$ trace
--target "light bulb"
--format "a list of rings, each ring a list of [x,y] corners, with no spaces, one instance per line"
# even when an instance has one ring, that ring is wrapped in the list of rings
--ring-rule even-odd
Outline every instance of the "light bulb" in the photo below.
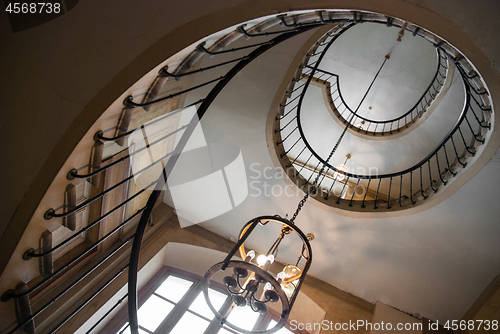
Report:
[[[255,251],[254,250],[250,250],[246,255],[245,262],[249,262],[254,259],[255,255]]]
[[[256,260],[258,265],[260,266],[264,266],[268,260],[267,256],[262,254],[258,256]]]
[[[278,283],[279,283],[285,279],[285,273],[283,272],[279,272],[277,275],[277,279]]]
[[[347,173],[348,171],[348,167],[344,164],[340,164],[336,166],[336,168],[338,171],[342,171]],[[344,180],[346,176],[345,175],[338,172],[335,172],[334,174],[334,178],[340,181]]]
[[[285,274],[285,278],[290,278],[294,276],[298,275],[301,273],[301,269],[298,267],[294,265],[288,265],[284,267],[283,272]]]
[[[264,287],[264,291],[271,290],[273,288],[270,282],[267,282]]]
[[[275,257],[274,259],[274,255],[270,254],[271,255],[267,256],[267,261],[271,262],[270,263],[270,264],[274,263]]]

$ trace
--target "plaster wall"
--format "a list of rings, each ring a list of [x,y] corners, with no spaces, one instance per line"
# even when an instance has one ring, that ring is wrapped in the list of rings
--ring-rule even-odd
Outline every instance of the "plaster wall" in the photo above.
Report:
[[[412,317],[400,311],[390,307],[378,301],[375,305],[375,309],[372,320],[372,324],[373,328],[370,332],[371,334],[382,333],[389,333],[396,329],[400,332],[411,334],[422,334],[422,321],[418,319]],[[399,330],[397,326],[403,326],[404,330]],[[380,329],[375,329],[378,327],[374,324],[378,324]],[[389,323],[391,330],[387,329]]]

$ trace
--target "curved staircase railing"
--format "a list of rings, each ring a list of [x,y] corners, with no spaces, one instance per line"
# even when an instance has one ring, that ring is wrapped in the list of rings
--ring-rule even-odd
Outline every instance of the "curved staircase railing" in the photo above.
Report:
[[[380,208],[398,210],[410,207],[436,193],[464,168],[476,153],[478,147],[485,143],[486,133],[490,129],[491,105],[484,85],[465,58],[442,47],[443,43],[437,48],[440,54],[446,52],[456,65],[461,76],[465,90],[465,103],[461,114],[453,127],[430,153],[418,163],[401,171],[379,175],[349,173],[334,166],[316,152],[307,139],[301,125],[303,111],[302,100],[312,80],[328,80],[336,75],[319,69],[318,61],[311,63],[305,58],[296,75],[306,77],[306,82],[293,91],[293,95],[285,94],[278,110],[275,125],[275,141],[279,160],[289,176],[301,189],[309,187],[313,190],[311,196],[324,203],[349,210],[374,211]],[[324,164],[326,171],[317,188],[312,182]],[[420,117],[413,107],[408,113],[395,120],[388,120],[385,124],[403,120],[405,116]],[[350,111],[344,124],[346,129],[355,123],[356,115]],[[330,76],[325,79],[321,78],[326,74]],[[303,69],[308,69],[307,73],[302,73]],[[331,45],[335,40],[329,40]]]
[[[359,133],[374,136],[384,136],[396,134],[416,123],[426,112],[434,102],[444,86],[448,70],[448,59],[445,52],[441,48],[436,48],[437,58],[437,68],[431,82],[427,87],[425,91],[412,108],[400,116],[387,120],[375,120],[355,114],[345,101],[342,95],[340,85],[340,80],[338,75],[317,67],[318,77],[313,80],[323,83],[327,88],[329,92],[328,98],[332,111],[341,123],[345,124],[349,123],[349,128]],[[312,66],[308,65],[309,69]]]

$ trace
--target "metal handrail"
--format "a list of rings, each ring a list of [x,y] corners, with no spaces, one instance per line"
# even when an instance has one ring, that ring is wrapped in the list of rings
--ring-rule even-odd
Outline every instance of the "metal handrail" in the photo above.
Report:
[[[444,59],[447,63],[447,58],[445,58],[440,54],[445,54],[440,48],[436,48],[438,62],[436,71],[431,82],[427,87],[425,91],[412,108],[400,116],[387,120],[374,120],[356,114],[353,123],[349,122],[351,127],[368,134],[371,124],[376,124],[376,129],[381,123],[383,126],[382,131],[378,132],[376,130],[372,131],[373,135],[379,134],[383,135],[388,133],[391,134],[395,131],[400,131],[400,129],[408,127],[408,123],[414,123],[416,119],[421,117],[425,113],[439,93],[444,84],[439,81],[438,75],[444,79],[446,76],[446,71],[449,67],[442,63]],[[339,112],[337,116],[345,125],[349,121],[341,115],[347,110],[351,116],[354,112],[345,101],[341,92],[339,76],[338,75],[322,69],[317,68],[318,71],[336,78],[336,91],[339,95],[334,101],[333,96],[334,93],[330,92],[333,102],[339,98],[341,99],[341,105],[345,105],[345,110],[341,113]],[[354,124],[359,119],[363,121],[367,124],[365,129],[363,129]],[[427,96],[430,92],[433,88],[435,93],[430,93],[431,101],[427,101]],[[391,124],[389,131],[384,131],[386,124]],[[397,127],[393,129],[391,125],[397,122]],[[445,75],[441,74],[441,69],[445,69]],[[411,115],[409,121],[407,119],[407,115]],[[438,89],[433,86],[437,83]],[[425,98],[425,105],[422,103]],[[419,107],[423,110],[418,111]],[[339,110],[336,106],[335,110]],[[312,68],[310,65],[308,68]],[[432,94],[435,94],[434,98]]]
[[[441,141],[431,153],[430,153],[423,159],[415,165],[406,169],[402,171],[373,176],[369,175],[354,174],[345,172],[337,169],[332,165],[326,162],[320,155],[315,152],[305,138],[301,138],[314,156],[324,164],[331,169],[343,175],[351,178],[366,179],[378,179],[391,178],[399,176],[402,174],[406,174],[419,168],[423,165],[439,150],[445,145],[447,141],[451,139],[452,137],[457,131],[465,118],[467,113],[469,110],[469,105],[470,93],[471,92],[467,91],[466,95],[467,101],[463,109],[459,118],[452,129],[448,133]],[[468,90],[468,86],[466,85],[466,89]]]
[[[52,248],[44,252],[40,253],[31,253],[30,251],[29,257],[42,257],[52,253],[58,249],[65,245],[77,237],[81,234],[87,231],[91,228],[95,226],[104,220],[119,209],[140,195],[156,183],[152,182],[145,188],[139,191],[119,204],[96,220],[90,224],[80,230],[71,236]]]
[[[465,103],[460,115],[454,125],[435,148],[424,158],[414,165],[401,171],[379,175],[362,175],[337,170],[337,168],[326,161],[311,147],[302,131],[300,119],[302,106],[302,99],[297,100],[298,96],[303,96],[316,72],[321,72],[339,78],[334,74],[318,68],[317,60],[312,64],[300,65],[301,69],[305,68],[312,69],[309,78],[297,97],[290,94],[284,96],[280,104],[281,113],[285,115],[276,117],[276,126],[275,133],[279,135],[276,145],[282,147],[280,158],[288,155],[293,148],[303,146],[298,155],[289,159],[292,162],[285,167],[291,167],[298,158],[304,154],[307,159],[306,163],[313,157],[318,161],[318,165],[323,164],[327,169],[343,175],[347,178],[335,204],[339,204],[348,180],[354,180],[356,190],[361,180],[367,180],[369,186],[372,180],[379,180],[374,202],[374,209],[377,209],[377,198],[380,203],[379,191],[382,180],[388,179],[389,183],[387,198],[387,208],[391,209],[390,196],[394,179],[399,181],[399,194],[396,200],[401,208],[407,203],[402,200],[406,197],[415,205],[413,190],[413,173],[418,173],[420,177],[418,193],[424,199],[428,198],[430,192],[437,192],[439,188],[438,181],[445,186],[448,181],[445,174],[456,175],[456,166],[467,167],[467,155],[474,156],[476,152],[474,142],[481,144],[486,142],[482,131],[490,129],[487,114],[491,109],[489,102],[484,102],[488,94],[481,82],[474,81],[474,85],[468,81],[477,80],[478,76],[474,75],[468,75],[461,62],[457,60],[444,47],[444,42],[436,45],[439,61],[437,70],[426,94],[436,81],[442,86],[444,82],[439,82],[439,76],[444,77],[441,73],[442,68],[447,69],[442,63],[443,59],[450,57],[455,63],[462,77],[465,93]],[[415,111],[416,106],[420,105],[425,98],[425,94],[410,111],[398,118],[386,121],[377,121],[381,123],[386,123],[398,121]],[[403,182],[410,178],[410,195],[403,194]],[[297,129],[301,133],[298,139],[294,137],[293,141],[285,143]],[[446,146],[451,146],[453,150],[454,161],[450,164],[450,158]],[[326,192],[325,200],[329,197],[335,184],[335,179]],[[479,107],[480,118],[474,110],[471,100]],[[444,170],[440,162],[440,156],[447,161]],[[477,124],[472,124],[468,117],[471,112]],[[348,200],[349,206],[353,205],[355,192]],[[303,177],[304,182],[302,186],[308,185],[312,175],[307,179]],[[362,200],[361,208],[365,208],[366,192]],[[354,119],[356,115],[350,115],[350,120],[343,123],[350,122]],[[423,172],[426,163],[426,173],[425,178]],[[308,54],[303,58],[308,61]],[[299,175],[304,166],[298,170]],[[343,100],[342,96],[339,91],[339,97]],[[474,95],[480,95],[477,99]],[[445,51],[449,56],[444,55]],[[479,99],[485,103],[480,103]]]
[[[89,248],[75,257],[60,268],[51,274],[50,276],[46,277],[40,282],[26,291],[16,294],[14,290],[9,290],[4,293],[1,298],[2,301],[5,302],[13,298],[18,298],[26,296],[32,293],[50,281],[59,274],[67,269],[78,261],[83,258],[111,236],[122,228],[122,227],[144,211],[145,207],[143,207],[99,240]],[[34,249],[29,249],[22,258],[31,258],[34,253]],[[128,243],[129,239],[124,242]]]
[[[23,327],[31,321],[37,316],[44,311],[51,305],[64,295],[68,291],[82,281],[89,275],[92,273],[95,268],[92,268],[74,282],[67,287],[39,309],[31,315],[22,321],[20,324],[6,334],[11,334]],[[116,274],[109,280],[108,280],[106,284],[98,289],[92,296],[92,298],[102,291],[106,287],[115,279],[129,267],[129,263]],[[79,310],[73,311],[70,315],[71,317],[75,315]],[[68,321],[65,319],[64,323]],[[60,326],[55,327],[58,329]],[[114,255],[117,252],[113,252]],[[86,302],[85,305],[89,302]]]

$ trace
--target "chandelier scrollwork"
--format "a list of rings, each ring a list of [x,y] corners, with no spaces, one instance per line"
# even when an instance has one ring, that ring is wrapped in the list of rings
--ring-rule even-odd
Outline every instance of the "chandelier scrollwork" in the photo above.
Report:
[[[296,225],[287,219],[277,216],[262,216],[250,220],[242,229],[238,241],[231,251],[223,261],[212,266],[205,275],[204,295],[208,305],[217,318],[228,326],[243,333],[272,333],[284,326],[303,282],[311,264],[312,252],[309,241],[311,237],[306,236]],[[216,310],[210,299],[209,288],[212,284],[222,284],[232,298],[232,307],[243,307],[248,306],[255,312],[264,315],[272,308],[281,308],[280,319],[274,327],[267,330],[252,331],[227,321],[227,311]],[[281,232],[266,254],[260,254],[257,258],[254,250],[246,251],[244,243],[254,231],[257,226],[265,226],[269,223],[281,224]],[[278,247],[286,236],[292,233],[296,234],[302,242],[302,247],[297,263],[284,266],[283,270],[274,275],[270,270],[278,251]],[[236,257],[238,250],[242,260]],[[273,303],[277,306],[269,306]]]

